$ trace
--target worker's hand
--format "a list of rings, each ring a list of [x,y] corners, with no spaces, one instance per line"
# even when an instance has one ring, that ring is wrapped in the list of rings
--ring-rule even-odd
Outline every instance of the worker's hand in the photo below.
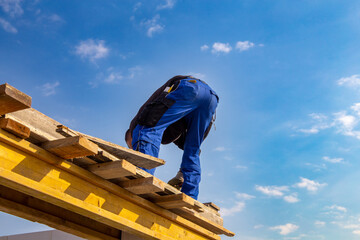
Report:
[[[125,138],[126,143],[131,150],[132,148],[132,137],[130,132],[129,129],[126,133],[126,137]]]

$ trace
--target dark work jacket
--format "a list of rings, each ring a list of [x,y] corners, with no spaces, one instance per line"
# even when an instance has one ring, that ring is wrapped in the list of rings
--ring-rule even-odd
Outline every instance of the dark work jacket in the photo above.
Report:
[[[169,80],[162,86],[153,93],[150,97],[141,107],[136,115],[131,122],[128,130],[125,136],[125,140],[132,135],[133,130],[140,121],[144,112],[148,110],[149,106],[159,100],[159,98],[163,98],[163,94],[166,87],[174,86],[172,90],[175,90],[181,80],[187,78],[194,78],[190,76],[179,75],[174,77]],[[168,144],[174,142],[180,149],[184,149],[184,145],[186,136],[187,128],[187,124],[184,118],[182,118],[165,129],[162,139],[162,144]],[[206,138],[212,126],[212,121],[206,131],[204,136],[204,140]]]

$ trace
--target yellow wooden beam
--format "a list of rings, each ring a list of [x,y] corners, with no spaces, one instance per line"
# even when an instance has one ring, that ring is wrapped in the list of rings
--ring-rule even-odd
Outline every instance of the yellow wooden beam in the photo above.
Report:
[[[9,133],[0,129],[0,184],[7,187],[71,211],[81,215],[103,223],[111,227],[125,231],[146,239],[208,239],[219,240],[219,236],[185,219],[133,194],[120,187],[58,157],[24,140],[20,140]]]

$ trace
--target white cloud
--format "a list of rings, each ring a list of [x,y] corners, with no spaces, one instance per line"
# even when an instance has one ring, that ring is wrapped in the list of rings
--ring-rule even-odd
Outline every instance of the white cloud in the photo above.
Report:
[[[61,84],[57,81],[54,83],[47,83],[41,86],[41,90],[44,96],[48,96],[53,95],[56,93],[56,87],[57,87]]]
[[[74,48],[76,49],[75,53],[81,57],[84,58],[88,59],[93,62],[96,60],[107,57],[109,53],[109,49],[105,45],[105,41],[103,40],[97,40],[89,39],[87,40],[79,42],[81,43]]]
[[[18,32],[16,28],[12,26],[9,22],[1,18],[0,19],[0,24],[2,28],[6,31],[10,33],[12,33],[16,34]]]
[[[120,74],[122,73],[112,72],[104,79],[105,84],[106,83],[111,84],[116,84],[120,82],[123,78],[124,77]]]
[[[344,77],[342,78],[337,81],[338,85],[343,85],[351,87],[356,87],[360,86],[360,75],[353,75],[349,77]]]
[[[354,116],[350,115],[346,115],[348,114],[344,111],[333,114],[335,115],[335,122],[336,122],[346,131],[351,131],[357,123],[357,119]]]
[[[309,115],[315,123],[314,124],[311,128],[307,129],[300,129],[297,131],[304,133],[311,134],[315,134],[319,133],[320,130],[323,130],[331,127],[335,125],[333,123],[328,121],[328,117],[323,114],[315,113],[313,113],[309,114]]]
[[[165,3],[158,6],[157,5],[157,10],[168,9],[172,9],[174,6],[176,2],[176,0],[164,0],[165,2]]]
[[[246,170],[249,168],[246,166],[240,165],[236,165],[235,168],[237,169]]]
[[[141,22],[141,25],[145,26],[147,29],[147,36],[152,38],[155,33],[159,33],[163,31],[164,27],[165,26],[160,25],[158,22],[160,18],[160,15],[156,14],[152,19],[149,19],[145,21]]]
[[[351,109],[359,116],[360,116],[360,103],[354,103],[352,107],[351,105]]]
[[[289,203],[295,203],[300,201],[297,196],[297,193],[293,193],[293,194],[285,196],[284,195],[284,200]]]
[[[332,205],[332,206],[327,207],[328,209],[335,210],[346,213],[347,211],[348,210],[344,207],[336,205]]]
[[[299,129],[299,132],[310,134],[317,134],[319,131],[319,129],[315,127],[313,127],[309,129]]]
[[[259,229],[264,227],[264,225],[260,224],[256,225],[252,228],[256,229]]]
[[[141,4],[143,3],[139,2],[135,4],[133,10],[135,12],[143,5]]]
[[[255,198],[255,196],[244,193],[242,193],[236,192],[235,195],[236,193],[236,198],[243,200],[250,200],[254,198]]]
[[[291,223],[288,223],[284,225],[273,226],[275,227],[270,227],[270,230],[279,230],[279,233],[282,235],[287,235],[295,231],[300,227]]]
[[[236,43],[236,47],[235,48],[241,52],[244,51],[246,51],[255,46],[255,44],[251,42],[247,41],[239,41]]]
[[[360,230],[354,230],[352,233],[356,235],[360,235]]]
[[[222,152],[226,150],[226,148],[222,146],[220,146],[213,149],[213,151],[215,151]]]
[[[205,78],[206,80],[206,75],[201,73],[198,73],[190,72],[188,75],[192,76],[196,78],[204,80]]]
[[[201,51],[207,51],[209,48],[209,46],[205,44],[206,45],[204,45],[200,47]]]
[[[202,45],[200,48],[201,51],[207,51],[209,48],[209,46],[205,44],[206,45]]]
[[[134,66],[136,67],[132,67],[128,69],[129,73],[129,79],[133,79],[142,72],[143,69],[139,66]]]
[[[284,194],[284,192],[289,190],[288,186],[262,186],[256,185],[255,189],[258,191],[262,192],[264,194],[269,196],[282,197]]]
[[[342,158],[331,158],[327,156],[325,156],[324,155],[323,160],[331,163],[339,163],[343,162],[344,159]]]
[[[315,226],[319,227],[323,227],[327,224],[326,223],[322,221],[317,220],[314,222]]]
[[[241,201],[237,201],[239,202],[236,202],[234,206],[230,208],[221,208],[220,212],[221,216],[231,216],[238,212],[241,212],[245,207],[245,203]]]
[[[321,183],[311,180],[301,177],[300,178],[301,181],[299,183],[295,184],[296,187],[301,188],[305,188],[309,191],[311,192],[315,192],[319,190],[319,188],[323,187],[327,185],[326,183]]]
[[[305,165],[310,167],[315,171],[320,171],[326,169],[327,169],[327,168],[326,164],[322,163],[323,164],[315,164],[309,163],[305,163]]]
[[[230,43],[225,43],[215,42],[212,47],[212,53],[229,53],[232,49],[232,47],[228,44]]]
[[[21,4],[22,0],[0,0],[0,5],[4,12],[5,12],[11,16],[11,17],[15,17],[20,16],[23,14],[23,10],[21,6]]]

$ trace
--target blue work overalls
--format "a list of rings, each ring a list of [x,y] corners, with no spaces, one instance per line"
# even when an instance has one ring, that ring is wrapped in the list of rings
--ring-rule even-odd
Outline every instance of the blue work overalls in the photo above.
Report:
[[[198,79],[186,78],[181,81],[176,89],[168,94],[166,98],[176,101],[163,115],[154,127],[149,127],[138,125],[134,129],[132,134],[133,138],[132,143],[133,149],[152,156],[158,157],[162,136],[165,130],[168,126],[182,118],[186,119],[187,129],[181,166],[181,171],[184,177],[184,182],[181,191],[197,200],[199,192],[199,185],[201,177],[200,158],[199,160],[200,146],[204,139],[205,132],[211,121],[218,103],[218,97],[214,91],[205,83]],[[155,169],[145,170],[154,175]]]

